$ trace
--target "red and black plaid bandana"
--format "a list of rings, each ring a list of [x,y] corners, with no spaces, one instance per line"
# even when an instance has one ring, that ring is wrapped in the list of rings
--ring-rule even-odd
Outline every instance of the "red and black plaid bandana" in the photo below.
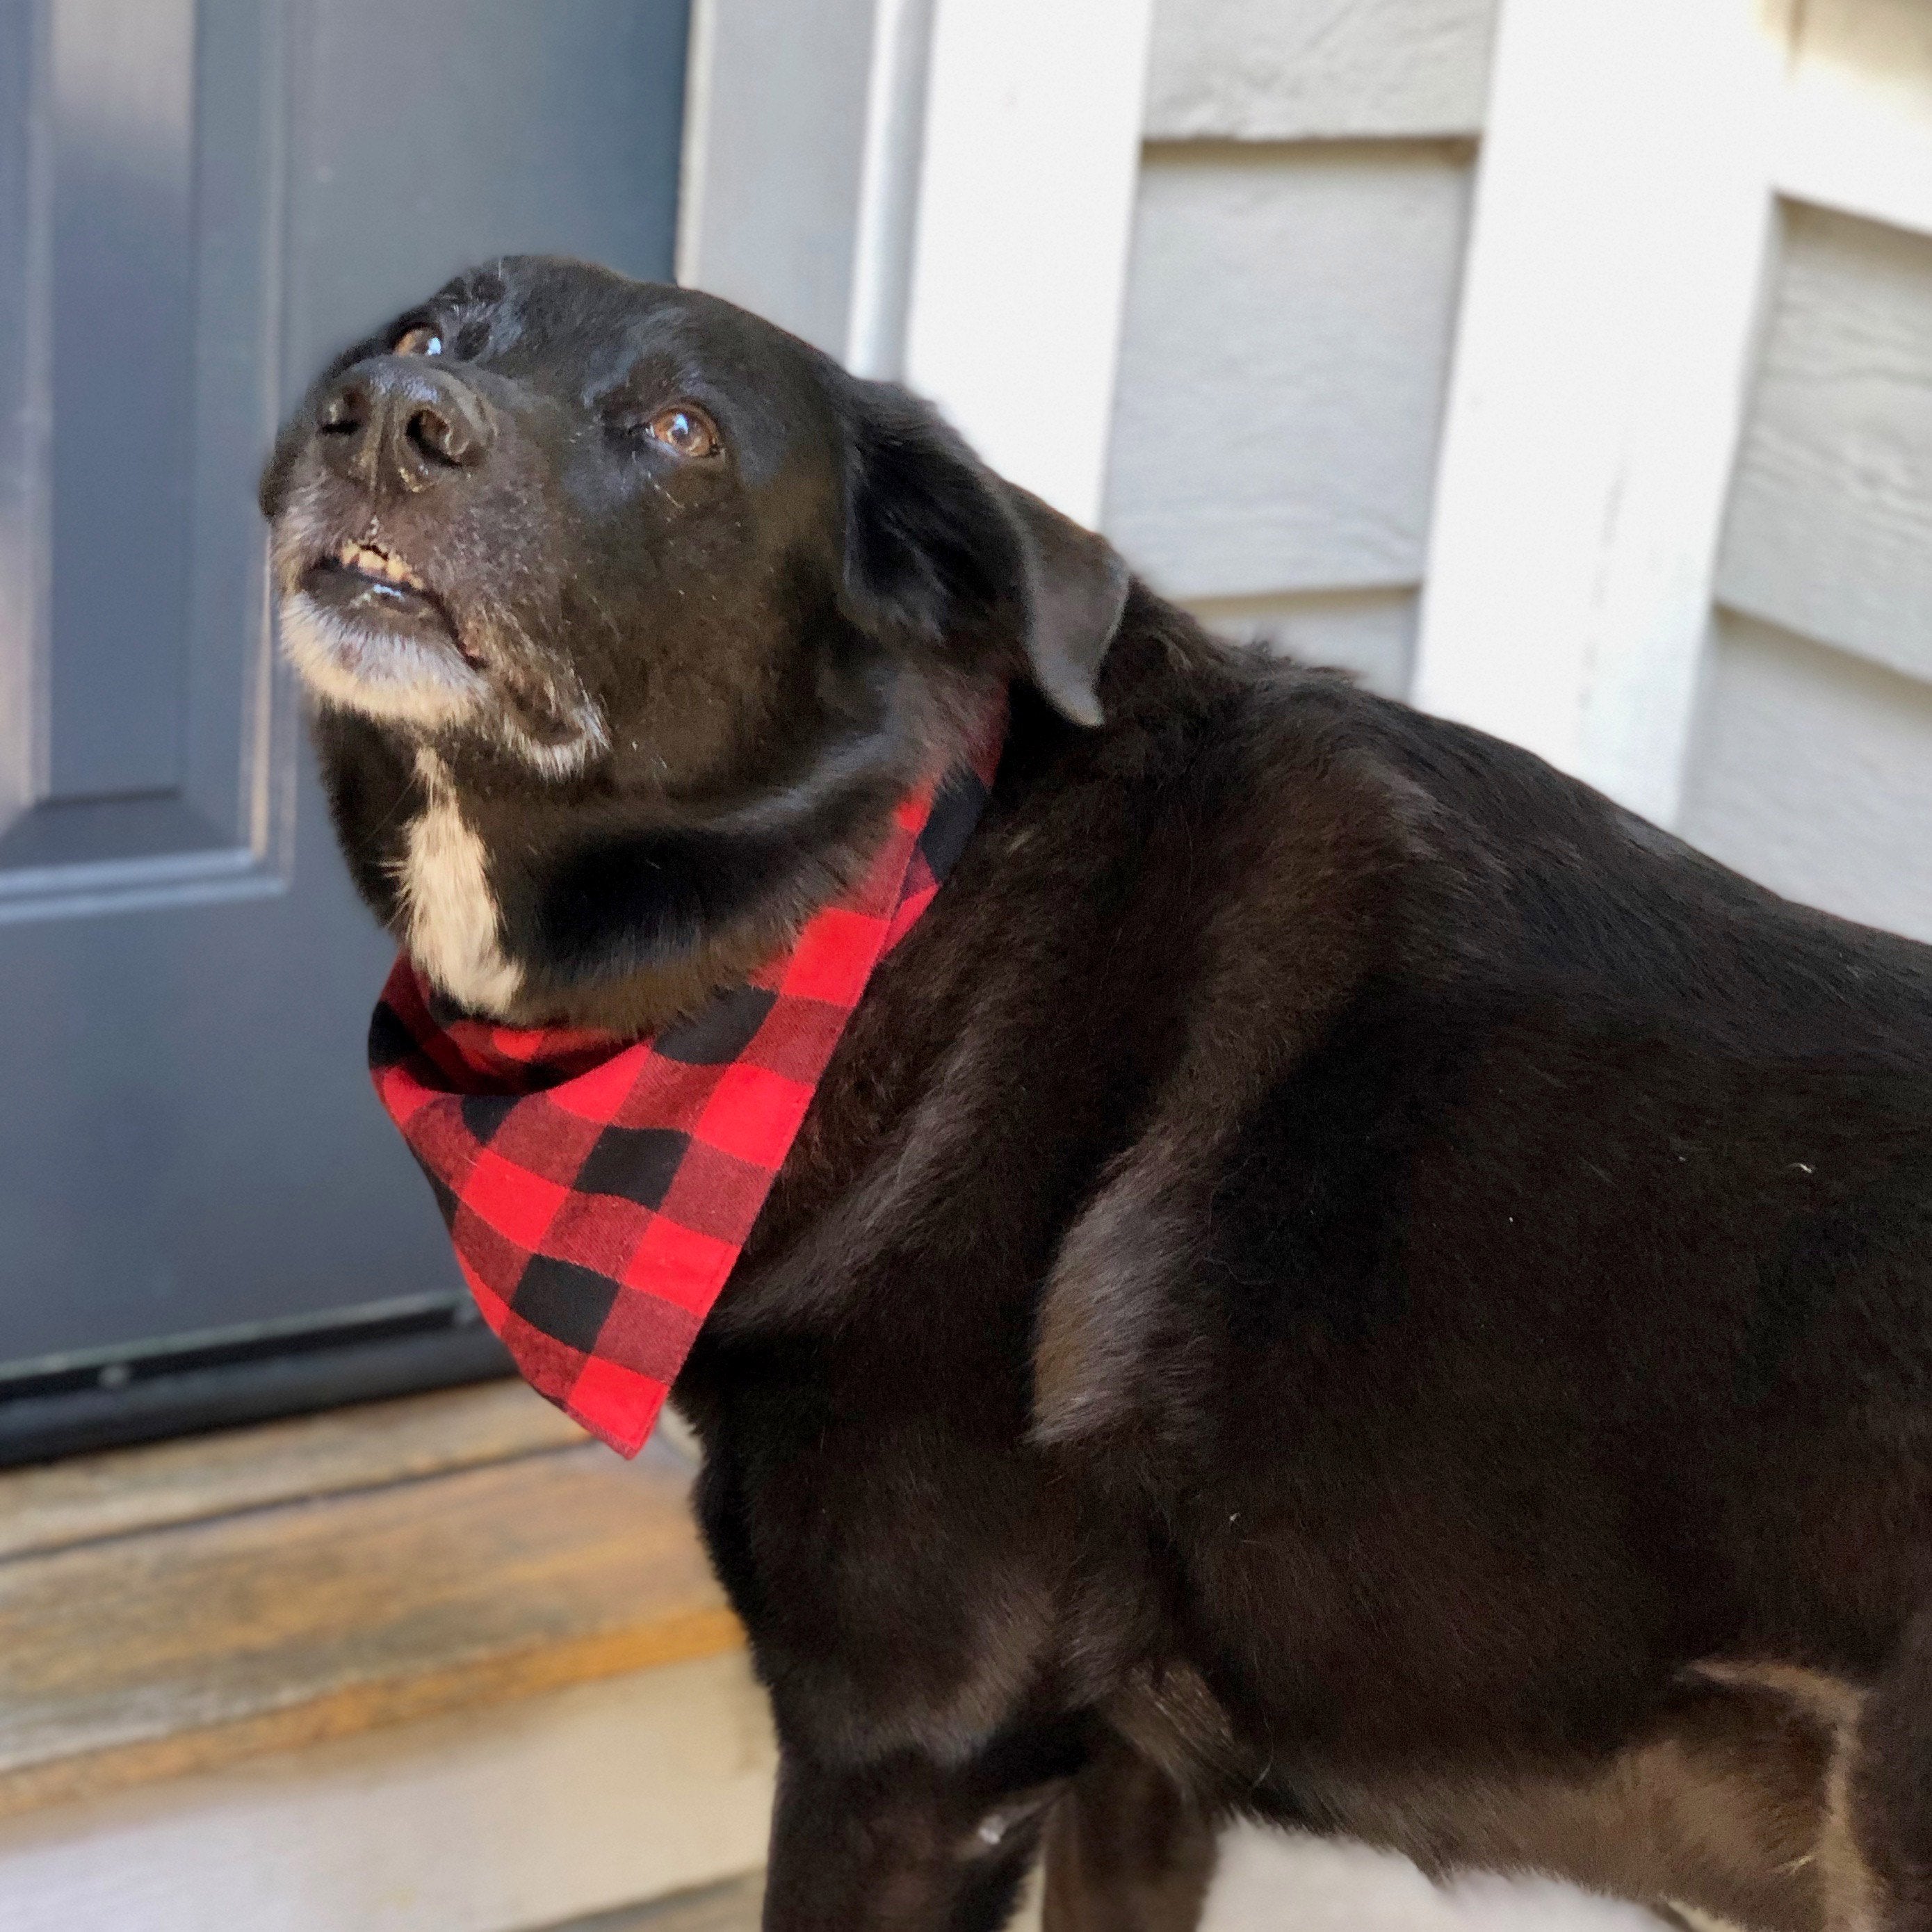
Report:
[[[1004,736],[1004,709],[969,764],[902,802],[889,836],[862,884],[812,918],[791,949],[688,1019],[642,1040],[578,1031],[502,1028],[445,1009],[405,954],[397,961],[373,1019],[369,1052],[376,1092],[428,1175],[448,1222],[461,1270],[483,1315],[532,1386],[626,1456],[640,1449],[696,1335],[747,1240],[839,1039],[878,962],[917,921],[966,842],[986,799]]]

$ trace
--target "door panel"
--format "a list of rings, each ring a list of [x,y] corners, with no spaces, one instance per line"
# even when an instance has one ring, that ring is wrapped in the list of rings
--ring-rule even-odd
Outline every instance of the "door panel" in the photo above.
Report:
[[[52,642],[46,802],[172,794],[179,790],[184,708],[182,675],[186,632],[194,330],[194,0],[148,0],[130,16],[118,0],[67,0],[53,10],[46,88],[51,110],[51,315],[47,346],[57,436],[52,448]],[[111,568],[104,554],[103,532],[112,532]]]
[[[470,262],[504,251],[558,250],[660,278],[670,273],[686,21],[680,0],[0,0],[0,992],[10,1018],[7,1104],[0,1116],[0,1398],[104,1366],[110,1381],[192,1338],[302,1335],[371,1311],[456,1307],[460,1299],[439,1216],[367,1087],[362,1037],[391,949],[355,900],[332,844],[288,679],[272,658],[254,481],[277,421],[326,356]]]

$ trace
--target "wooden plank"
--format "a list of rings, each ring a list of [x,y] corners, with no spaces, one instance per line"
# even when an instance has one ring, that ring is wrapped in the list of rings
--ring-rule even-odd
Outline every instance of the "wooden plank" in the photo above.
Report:
[[[1467,225],[1471,158],[1460,143],[1150,148],[1140,186],[1109,461],[1105,526],[1109,535],[1164,590],[1186,600],[1412,585],[1420,580]]]
[[[1932,687],[1746,618],[1722,616],[1707,672],[1681,829],[1692,842],[1780,892],[1854,919],[1932,940]]]
[[[762,1864],[768,1837],[776,1751],[764,1698],[740,1650],[260,1757],[204,1773],[0,1820],[0,1922],[8,1932],[498,1932],[556,1923],[728,1880]]]
[[[1847,217],[1796,207],[1787,209],[1774,307],[1735,487],[1717,583],[1720,598],[1772,622],[1851,650],[1913,676],[1932,679],[1932,241]]]
[[[1297,140],[1477,135],[1484,122],[1497,0],[1160,0],[1155,11],[1144,129],[1149,139]]]
[[[1788,196],[1923,233],[1932,235],[1932,8],[1922,0],[1804,0],[1789,94],[1784,104],[1776,166],[1778,186]]]
[[[628,1467],[598,1446],[584,1446],[376,1490],[158,1530],[0,1565],[0,1813],[205,1767],[237,1757],[720,1651],[741,1640],[693,1534],[686,1507],[686,1465],[656,1450]]]
[[[1723,515],[1756,333],[1770,231],[1772,155],[1787,22],[1748,0],[1503,0],[1424,595],[1416,693],[1422,705],[1515,740],[1664,823],[1676,812]]]
[[[0,1560],[266,1505],[398,1482],[580,1443],[587,1439],[580,1427],[520,1382],[508,1381],[360,1406],[290,1420],[86,1456],[0,1474]]]
[[[906,380],[936,401],[993,467],[1089,526],[1100,517],[1140,139],[1151,0],[934,0],[904,346]]]

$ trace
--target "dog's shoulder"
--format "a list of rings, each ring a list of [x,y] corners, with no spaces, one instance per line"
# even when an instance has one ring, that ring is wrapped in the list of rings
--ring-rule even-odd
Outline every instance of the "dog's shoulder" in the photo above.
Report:
[[[1292,1361],[1372,1348],[1384,1322],[1454,1323],[1450,1294],[1432,1312],[1415,1297],[1443,1255],[1511,1321],[1550,1291],[1514,1230],[1588,1224],[1591,1263],[1562,1284],[1577,1305],[1670,1298],[1682,1254],[1721,1227],[1740,1280],[1778,1266],[1777,1243],[1811,1252],[1810,1208],[1781,1184],[1829,1171],[1818,1212],[1891,1217],[1865,1245],[1886,1255],[1921,1234],[1932,1186],[1932,950],[1786,903],[1520,749],[1313,672],[1192,657],[1181,674],[1222,693],[1195,716],[1190,752],[1139,754],[1137,850],[1166,938],[1122,939],[1114,970],[1155,980],[1186,959],[1182,989],[1158,1006],[1168,1051],[1141,1096],[1133,1130],[1067,1227],[1044,1291],[1036,1352],[1036,1427],[1043,1441],[1072,1443],[1124,1426],[1187,1434],[1240,1354],[1293,1330]],[[1706,1329],[1714,1343],[1750,1352],[1748,1335],[1718,1332],[1744,1300],[1740,1288]],[[1150,746],[1168,730],[1154,706],[1144,728]]]

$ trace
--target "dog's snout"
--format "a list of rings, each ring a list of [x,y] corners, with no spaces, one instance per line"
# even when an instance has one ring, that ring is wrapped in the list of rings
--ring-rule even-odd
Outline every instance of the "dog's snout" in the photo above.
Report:
[[[414,494],[483,460],[495,438],[496,424],[489,404],[475,388],[450,371],[424,368],[418,358],[391,358],[360,365],[348,372],[324,395],[316,409],[316,426],[323,459],[340,474],[379,494],[398,490]]]

